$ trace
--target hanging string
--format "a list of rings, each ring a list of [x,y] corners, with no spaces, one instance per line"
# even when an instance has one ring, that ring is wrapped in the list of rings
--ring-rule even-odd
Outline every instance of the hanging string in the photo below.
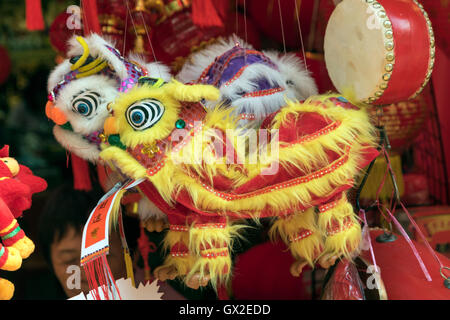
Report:
[[[442,272],[444,268],[447,269],[431,247],[428,241],[402,201],[397,201],[395,194],[395,190],[393,190],[389,206],[386,206],[380,203],[379,195],[387,179],[388,174],[391,174],[393,179],[395,180],[395,173],[393,172],[389,157],[386,149],[383,145],[381,152],[385,157],[387,165],[384,177],[378,189],[376,197],[379,211],[391,225],[391,221],[393,221],[395,225],[407,242],[414,254],[424,274],[428,281],[433,281],[425,265],[413,243],[402,226],[394,216],[397,203],[399,204],[408,218],[410,222],[424,243],[428,250],[439,265],[441,275],[446,278]],[[388,217],[384,216],[384,211],[390,216]]]
[[[131,11],[128,5],[128,0],[124,0],[126,5],[127,11],[127,15],[129,14],[130,16],[134,31],[136,36],[138,36],[138,35],[134,21],[133,17],[132,16]]]
[[[283,21],[282,16],[280,0],[278,0],[278,4],[279,12],[281,27],[282,37],[283,41],[284,53],[285,54],[287,53],[286,49],[286,45],[284,31]]]
[[[366,239],[369,245],[369,251],[371,256],[372,262],[375,268],[375,271],[379,273],[380,273],[379,267],[378,266],[376,262],[375,255],[373,247],[372,242],[370,235],[369,226],[367,219],[365,210],[364,209],[360,209],[359,215],[366,228],[367,228]]]
[[[239,15],[238,8],[238,0],[236,0],[235,3],[235,9],[236,25],[235,32],[237,36],[239,29],[238,13]]]
[[[83,0],[80,0],[81,20],[82,18],[83,28],[83,34],[86,35],[85,32],[85,30],[90,30],[88,20],[85,15],[83,8]]]
[[[304,64],[306,71],[308,71],[308,67],[306,62],[306,58],[304,44],[301,28],[301,25],[299,19],[299,10],[297,2],[297,0],[294,0],[295,6],[296,15],[297,25],[298,26],[301,43],[301,47],[304,63]]]
[[[150,38],[144,18],[142,11],[140,12],[142,20],[147,37],[151,48],[155,63],[156,62],[157,62],[156,56],[154,51],[153,48],[152,42]]]
[[[245,38],[245,42],[246,44],[248,40],[247,37],[247,18],[246,13],[247,15],[246,8],[246,0],[243,1],[244,18],[244,30]]]
[[[153,57],[155,62],[157,62],[156,56],[154,51],[153,47],[147,28],[144,17],[142,11],[140,12],[145,31],[152,51]],[[136,36],[138,36],[137,30],[135,24],[131,11],[128,4],[128,0],[124,0],[126,4],[127,10],[130,16],[135,33]],[[162,75],[158,63],[156,66],[160,75]]]
[[[245,43],[247,47],[247,24],[246,7],[246,0],[243,1],[244,17],[244,29]],[[244,64],[247,65],[247,51],[244,51]]]
[[[421,239],[424,243],[427,248],[439,265],[441,271],[444,267],[445,268],[442,262],[436,254],[426,238],[423,234],[420,228],[417,224],[414,219],[411,215],[402,201],[399,201],[399,204],[408,218]],[[385,156],[387,164],[388,170],[390,170],[393,177],[395,180],[395,175],[391,167],[390,160],[388,156],[388,154],[385,148],[383,148],[383,152]]]
[[[319,7],[319,0],[314,0],[313,10],[312,17],[310,25],[310,29],[308,43],[308,49],[306,49],[310,52],[313,50],[316,37],[316,29],[318,17]]]

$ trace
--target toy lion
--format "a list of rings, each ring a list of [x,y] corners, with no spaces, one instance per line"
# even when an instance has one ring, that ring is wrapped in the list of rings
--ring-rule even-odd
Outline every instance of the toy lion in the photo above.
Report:
[[[339,257],[351,258],[358,248],[362,230],[344,193],[353,186],[354,177],[378,154],[374,148],[376,135],[365,111],[358,109],[339,96],[321,96],[311,97],[302,103],[288,100],[285,106],[265,118],[261,127],[270,133],[269,140],[252,150],[248,130],[240,126],[232,108],[224,107],[220,104],[207,110],[200,101],[219,99],[220,90],[208,85],[185,85],[175,80],[168,82],[152,80],[134,88],[125,94],[120,95],[111,106],[113,116],[105,120],[105,133],[110,144],[103,147],[100,158],[116,167],[124,174],[134,179],[146,178],[139,187],[158,208],[167,214],[170,226],[164,242],[171,252],[163,265],[155,270],[155,275],[161,280],[183,277],[193,287],[204,286],[211,280],[213,286],[226,283],[231,273],[230,247],[233,239],[245,225],[233,222],[264,217],[273,217],[277,219],[271,230],[271,234],[280,236],[289,246],[292,254],[297,260],[290,272],[299,274],[304,265],[318,262],[327,268]]]

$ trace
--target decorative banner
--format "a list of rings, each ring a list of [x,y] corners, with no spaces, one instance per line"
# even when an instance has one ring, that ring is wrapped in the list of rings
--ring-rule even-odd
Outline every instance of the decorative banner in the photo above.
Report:
[[[106,194],[102,197],[97,205],[91,213],[87,222],[83,230],[81,254],[81,266],[83,266],[88,280],[90,290],[93,290],[95,298],[98,300],[104,298],[109,299],[113,292],[112,298],[121,298],[117,287],[107,261],[106,256],[109,252],[109,228],[112,222],[112,215],[113,210],[119,210],[120,200],[125,191],[136,186],[145,180],[141,179],[136,181],[132,181],[128,180],[123,183],[119,182]],[[120,233],[125,253],[126,263],[128,250],[121,222],[121,216],[120,211],[114,218],[118,220]],[[99,293],[98,288],[101,288],[103,292],[103,297]],[[97,276],[99,283],[97,285]]]

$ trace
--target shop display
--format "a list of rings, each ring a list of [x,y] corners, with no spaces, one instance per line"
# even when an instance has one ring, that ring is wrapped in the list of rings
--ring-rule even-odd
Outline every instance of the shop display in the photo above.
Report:
[[[20,299],[38,279],[22,284],[22,259],[40,259],[36,233],[46,229],[36,224],[40,211],[61,212],[43,204],[57,181],[68,180],[81,196],[94,189],[104,193],[95,203],[84,203],[85,215],[78,225],[65,224],[63,215],[55,217],[55,241],[69,245],[77,257],[63,275],[53,264],[51,269],[70,300],[150,300],[173,299],[253,300],[257,299],[318,300],[377,300],[450,299],[450,231],[448,145],[445,123],[442,69],[448,64],[448,45],[445,18],[449,8],[446,1],[404,0],[88,0],[71,4],[29,0],[20,5],[24,22],[0,35],[0,94],[5,107],[0,109],[0,134],[11,140],[20,129],[24,143],[1,141],[0,162],[0,300]],[[22,54],[34,43],[44,43],[55,55],[44,52],[37,58],[46,61],[45,78],[38,82],[24,71],[34,70],[33,62]],[[51,125],[50,144],[37,132],[46,126],[31,126],[18,115],[41,104],[38,114]],[[42,162],[27,156],[30,146],[44,158],[58,153],[68,161],[49,172]],[[47,83],[47,103],[37,96],[26,97],[26,83]],[[70,281],[85,283],[71,298],[66,288]],[[31,35],[21,46],[13,42],[18,35]],[[31,262],[30,270],[42,264]],[[432,77],[437,67],[440,77]]]

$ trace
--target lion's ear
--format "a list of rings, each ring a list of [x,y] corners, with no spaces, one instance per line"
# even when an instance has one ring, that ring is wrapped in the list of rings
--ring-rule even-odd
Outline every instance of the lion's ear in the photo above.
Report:
[[[205,85],[201,84],[197,85],[186,85],[173,79],[170,83],[166,85],[166,92],[172,96],[175,99],[179,101],[194,102],[198,102],[203,99],[207,100],[214,101],[218,100],[220,96],[220,90],[211,85]]]
[[[4,145],[4,147],[0,149],[0,157],[9,157],[9,145]]]

